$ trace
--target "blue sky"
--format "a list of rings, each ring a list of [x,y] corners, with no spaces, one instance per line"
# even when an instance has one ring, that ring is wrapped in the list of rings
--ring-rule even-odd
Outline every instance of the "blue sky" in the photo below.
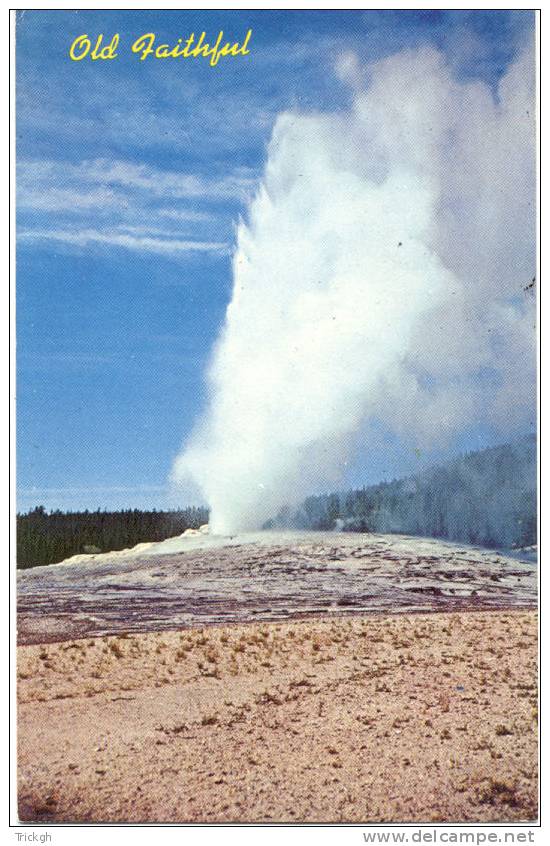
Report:
[[[332,69],[339,54],[352,50],[369,62],[403,48],[430,43],[445,51],[458,76],[497,82],[533,21],[531,12],[371,11],[361,12],[115,11],[28,11],[17,14],[18,251],[17,258],[18,402],[18,506],[23,509],[42,503],[51,508],[167,506],[166,481],[172,461],[205,403],[204,371],[231,293],[230,263],[236,223],[261,176],[267,143],[276,115],[284,109],[333,109],[346,107],[350,95]],[[250,56],[222,60],[214,69],[204,60],[138,60],[129,47],[141,33],[155,32],[159,44],[204,31],[213,39],[222,28],[228,40],[240,41],[251,28]],[[382,431],[380,453],[351,481],[368,482],[414,470],[413,458]],[[121,34],[116,60],[70,62],[68,48],[78,34]],[[488,444],[491,434],[473,429],[455,448],[474,448]]]

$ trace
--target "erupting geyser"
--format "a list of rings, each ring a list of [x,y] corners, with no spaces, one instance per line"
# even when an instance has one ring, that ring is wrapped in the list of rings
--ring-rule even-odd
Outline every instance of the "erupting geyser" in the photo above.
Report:
[[[332,114],[284,113],[275,122],[263,182],[250,206],[248,220],[239,224],[233,267],[233,295],[209,371],[210,404],[173,468],[176,484],[192,478],[211,507],[211,530],[218,534],[259,527],[281,507],[321,487],[336,483],[355,435],[372,417],[417,444],[449,437],[484,421],[508,434],[531,420],[535,395],[533,301],[522,289],[535,273],[533,73],[532,52],[526,49],[509,68],[495,92],[479,81],[457,82],[439,51],[424,49],[395,55],[370,67],[368,89],[355,85],[353,109]],[[341,70],[356,68],[356,62],[340,62]]]

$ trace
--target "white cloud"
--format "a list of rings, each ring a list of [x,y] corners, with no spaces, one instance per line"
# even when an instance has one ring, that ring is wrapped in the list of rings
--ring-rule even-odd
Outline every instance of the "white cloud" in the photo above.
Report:
[[[119,247],[135,251],[160,254],[172,257],[192,252],[205,252],[222,254],[228,252],[229,246],[222,242],[197,241],[129,234],[123,231],[115,231],[107,232],[90,229],[81,230],[31,229],[18,232],[18,238],[30,241],[56,241],[79,247],[88,247],[95,244]]]
[[[124,208],[125,199],[110,189],[96,188],[92,189],[86,188],[80,190],[76,188],[60,188],[49,185],[32,187],[22,182],[18,188],[17,195],[17,204],[19,209],[38,211],[67,211],[76,212],[89,211],[95,209],[107,209]]]
[[[18,237],[22,244],[63,242],[79,249],[105,245],[177,257],[192,252],[227,253],[232,235],[232,220],[239,202],[251,192],[254,181],[249,170],[238,169],[219,179],[205,178],[196,174],[162,170],[140,163],[126,161],[99,159],[74,163],[51,160],[23,160],[18,167],[17,197],[18,209]]]
[[[122,493],[156,493],[165,491],[166,487],[155,485],[147,485],[128,486],[116,486],[62,487],[25,487],[19,488],[19,494],[26,496],[37,496],[59,494],[85,494]]]
[[[114,188],[145,192],[150,196],[175,199],[228,201],[247,199],[256,184],[254,174],[248,169],[238,169],[219,178],[210,178],[198,174],[164,170],[146,164],[120,160],[103,159],[84,160],[76,164],[57,160],[22,160],[18,166],[18,181],[19,203],[31,207],[33,202],[39,204],[42,193],[51,190],[61,192],[70,190],[68,186],[79,195],[84,196],[99,185],[108,192]]]
[[[163,218],[173,220],[177,222],[212,222],[215,218],[214,214],[202,211],[195,211],[187,209],[169,208],[162,208],[158,209],[155,209],[157,215]]]

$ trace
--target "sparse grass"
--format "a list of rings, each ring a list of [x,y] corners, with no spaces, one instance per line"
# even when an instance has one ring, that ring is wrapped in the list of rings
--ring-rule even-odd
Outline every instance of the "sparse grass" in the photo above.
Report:
[[[495,734],[498,736],[502,736],[513,735],[514,731],[510,727],[503,724],[498,724],[495,728]]]
[[[266,689],[260,697],[258,701],[265,704],[270,703],[277,705],[281,705],[283,700],[275,693],[267,690]]]
[[[522,804],[517,791],[517,785],[512,781],[501,780],[491,777],[487,781],[478,791],[478,798],[480,803],[494,805],[505,804],[511,807],[518,807]]]
[[[119,643],[116,640],[109,643],[109,647],[111,651],[116,658],[123,658],[124,652]]]
[[[492,742],[486,738],[483,738],[473,747],[474,751],[481,751],[492,750],[493,746]]]

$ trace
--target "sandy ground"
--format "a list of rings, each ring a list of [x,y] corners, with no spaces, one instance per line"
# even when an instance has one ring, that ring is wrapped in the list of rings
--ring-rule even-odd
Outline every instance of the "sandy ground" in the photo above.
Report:
[[[18,647],[19,703],[19,804],[22,821],[240,821],[398,822],[417,821],[531,821],[537,818],[537,622],[534,610],[493,611],[391,615],[377,615],[295,622],[254,624],[92,638]]]

